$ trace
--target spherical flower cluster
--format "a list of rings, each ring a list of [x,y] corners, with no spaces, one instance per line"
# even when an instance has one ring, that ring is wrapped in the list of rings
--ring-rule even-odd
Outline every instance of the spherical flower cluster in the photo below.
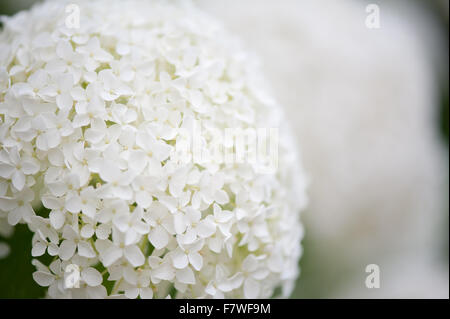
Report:
[[[305,178],[278,105],[268,96],[254,61],[220,25],[187,2],[84,0],[69,2],[77,16],[68,17],[67,2],[58,0],[45,2],[9,18],[4,18],[0,41],[0,214],[12,225],[25,222],[34,234],[32,253],[37,270],[32,276],[40,286],[49,286],[48,295],[53,298],[156,297],[222,298],[227,297],[244,298],[271,297],[279,287],[283,296],[289,295],[298,272],[302,232],[299,213],[305,205]],[[262,173],[255,162],[226,162],[181,160],[176,147],[186,142],[179,129],[188,129],[199,122],[203,131],[201,149],[208,153],[217,146],[209,134],[214,129],[280,127],[278,159],[278,170]],[[68,268],[79,271],[75,285],[68,285]],[[44,253],[54,257],[49,266],[38,260]]]

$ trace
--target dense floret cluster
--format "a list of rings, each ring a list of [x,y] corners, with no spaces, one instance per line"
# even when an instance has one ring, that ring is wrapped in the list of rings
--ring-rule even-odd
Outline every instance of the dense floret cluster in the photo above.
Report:
[[[271,297],[278,287],[287,297],[298,274],[302,232],[299,213],[305,205],[305,178],[278,105],[268,96],[253,58],[240,48],[239,43],[224,31],[220,24],[186,2],[96,0],[71,2],[61,1],[47,1],[12,17],[3,19],[3,29],[0,34],[0,214],[11,225],[25,222],[34,234],[32,253],[37,270],[32,277],[41,285],[49,287],[48,296],[54,298],[101,298],[112,296],[141,297],[238,298]],[[279,127],[278,168],[272,172],[261,172],[256,162],[220,162],[181,158],[176,148],[187,143],[179,129],[191,130],[194,125],[202,126],[201,150],[208,153],[217,147],[212,130],[231,128],[258,128]],[[79,277],[75,285],[68,285],[68,267],[76,267]],[[55,257],[48,266],[38,260],[44,253]]]

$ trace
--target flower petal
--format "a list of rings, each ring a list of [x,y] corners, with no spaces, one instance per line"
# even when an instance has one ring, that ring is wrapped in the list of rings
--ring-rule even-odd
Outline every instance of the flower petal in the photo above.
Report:
[[[46,287],[50,286],[53,282],[54,280],[54,276],[51,274],[47,272],[41,271],[37,271],[33,273],[33,279],[41,286]]]
[[[61,259],[65,261],[70,259],[74,254],[76,249],[76,244],[71,240],[64,240],[61,244],[59,250],[59,255]]]
[[[159,226],[157,226],[157,227],[151,230],[148,237],[151,243],[156,249],[160,249],[165,248],[169,241],[169,236],[167,232],[163,227]]]
[[[260,288],[260,283],[257,281],[251,278],[247,278],[244,283],[244,294],[245,298],[250,299],[254,299],[258,297],[259,296]]]
[[[177,270],[176,273],[176,278],[180,283],[189,284],[195,284],[196,281],[195,278],[194,274],[191,268],[189,267],[185,267],[187,268]]]
[[[99,271],[91,267],[90,267],[83,269],[81,273],[81,277],[89,286],[93,287],[97,286],[101,284],[103,280],[102,276]]]
[[[178,269],[180,269],[185,268],[188,264],[189,263],[188,256],[180,249],[176,249],[172,255],[173,266]]]
[[[137,267],[143,265],[145,261],[145,257],[140,249],[135,245],[130,245],[132,246],[127,246],[124,250],[124,254],[128,261],[135,267]]]

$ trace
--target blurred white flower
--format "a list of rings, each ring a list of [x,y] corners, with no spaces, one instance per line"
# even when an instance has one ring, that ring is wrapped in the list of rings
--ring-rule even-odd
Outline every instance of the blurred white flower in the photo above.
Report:
[[[243,1],[218,1],[198,0],[202,8],[223,19],[227,27],[239,34],[248,47],[260,53],[278,99],[286,107],[288,116],[296,121],[295,132],[302,149],[305,168],[311,176],[310,204],[304,218],[309,241],[314,249],[311,253],[309,262],[329,267],[315,267],[317,275],[310,285],[315,292],[322,281],[321,297],[359,297],[361,289],[365,289],[360,278],[366,265],[375,262],[381,266],[382,276],[392,278],[393,268],[398,275],[404,269],[390,265],[392,259],[405,257],[416,272],[408,284],[400,285],[395,291],[396,297],[421,296],[443,296],[440,292],[448,290],[448,273],[441,281],[442,287],[436,287],[433,264],[438,263],[442,240],[445,236],[445,204],[448,199],[448,157],[439,140],[437,125],[438,93],[433,58],[439,69],[447,69],[448,65],[440,65],[446,58],[429,18],[408,1],[383,1],[379,2],[381,29],[366,29],[366,1],[253,0]],[[371,291],[367,296],[392,297],[390,287]],[[415,264],[425,265],[425,259],[430,266],[428,285],[425,271],[419,271]],[[342,285],[348,278],[355,285]]]
[[[10,252],[10,248],[8,244],[3,242],[0,242],[0,259],[2,259],[8,256]]]

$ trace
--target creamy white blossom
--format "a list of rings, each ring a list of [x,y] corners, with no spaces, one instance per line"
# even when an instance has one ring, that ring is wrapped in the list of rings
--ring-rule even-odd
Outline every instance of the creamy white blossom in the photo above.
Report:
[[[242,49],[238,41],[227,33],[218,22],[196,9],[190,2],[85,0],[73,1],[48,1],[13,16],[1,18],[4,25],[0,37],[0,214],[12,225],[25,222],[34,233],[31,253],[35,258],[47,254],[55,257],[50,266],[34,260],[37,270],[33,276],[37,284],[48,287],[48,295],[53,298],[158,297],[244,298],[271,297],[277,288],[282,288],[282,296],[289,296],[297,276],[303,230],[298,216],[306,203],[305,191],[306,181],[280,107],[267,93],[254,58]],[[202,162],[193,157],[184,162],[177,152],[177,147],[186,141],[179,129],[190,129],[199,122],[204,133],[201,140],[204,153],[212,153],[217,144],[211,137],[213,129],[280,127],[278,170],[262,174],[257,163]],[[73,2],[80,7],[80,27],[75,29],[67,25],[65,6]],[[80,273],[78,287],[68,287],[65,282],[69,265],[76,265]],[[36,201],[43,206],[38,217],[35,211]]]
[[[443,242],[448,236],[448,229],[441,226],[448,223],[448,148],[437,133],[438,104],[441,93],[435,79],[439,73],[445,80],[447,65],[446,34],[439,35],[438,22],[423,8],[408,1],[380,1],[381,29],[370,29],[365,26],[367,2],[354,0],[343,1],[325,0],[304,1],[298,0],[233,0],[221,1],[197,0],[203,9],[221,18],[227,27],[240,34],[248,46],[256,50],[263,57],[265,70],[289,117],[296,119],[295,131],[303,151],[303,165],[312,178],[308,193],[310,204],[303,218],[312,250],[308,262],[314,269],[298,290],[298,296],[319,296],[329,298],[404,298],[417,297],[449,298],[448,263],[441,260]],[[361,282],[361,272],[373,261],[381,267],[381,289],[368,289]],[[347,279],[336,282],[337,277]]]

